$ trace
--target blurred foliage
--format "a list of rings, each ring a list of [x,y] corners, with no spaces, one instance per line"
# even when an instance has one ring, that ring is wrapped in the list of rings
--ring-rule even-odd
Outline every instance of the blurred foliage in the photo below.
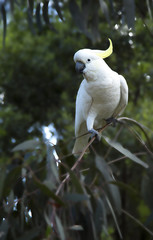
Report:
[[[0,49],[0,190],[0,239],[22,240],[27,239],[76,239],[101,240],[119,239],[122,235],[124,240],[134,239],[142,239],[149,240],[153,235],[153,194],[152,188],[153,176],[153,156],[152,152],[153,128],[153,108],[151,107],[153,86],[152,82],[153,76],[152,64],[153,60],[152,29],[152,5],[151,1],[125,1],[97,1],[94,6],[95,1],[66,1],[62,2],[55,0],[51,6],[49,1],[40,2],[32,1],[22,1],[17,4],[13,1],[1,3],[2,23],[0,40],[6,46]],[[129,86],[129,103],[124,114],[128,118],[122,118],[122,122],[114,128],[110,126],[104,131],[100,144],[93,142],[90,155],[84,155],[79,166],[74,171],[70,170],[78,160],[71,154],[74,141],[74,124],[75,98],[81,79],[75,72],[73,60],[74,53],[81,48],[107,49],[109,37],[113,40],[114,52],[112,56],[106,60],[110,67],[125,77]],[[51,136],[45,135],[43,129],[44,125],[49,126],[48,130]],[[70,174],[70,179],[63,185],[62,180]],[[143,167],[146,162],[150,166],[147,169]],[[13,15],[9,15],[10,8]]]

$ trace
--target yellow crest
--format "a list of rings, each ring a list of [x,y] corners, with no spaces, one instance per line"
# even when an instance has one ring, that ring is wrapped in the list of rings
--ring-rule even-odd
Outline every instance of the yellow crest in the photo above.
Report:
[[[94,50],[95,54],[102,58],[103,59],[109,57],[111,55],[113,51],[113,47],[111,39],[108,39],[110,43],[110,45],[108,49],[104,51],[100,50]]]

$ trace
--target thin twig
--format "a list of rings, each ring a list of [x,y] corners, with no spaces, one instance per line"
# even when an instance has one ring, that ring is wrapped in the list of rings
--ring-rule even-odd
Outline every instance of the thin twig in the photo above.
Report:
[[[81,162],[85,153],[89,147],[93,142],[95,140],[96,136],[94,136],[89,142],[84,149],[75,163],[72,167],[71,169],[73,172],[76,168]],[[70,175],[68,172],[66,176],[60,184],[56,192],[56,195],[58,195],[65,183],[70,177]],[[99,130],[99,133],[102,133],[105,129],[106,128],[111,124],[109,123],[107,124]]]
[[[123,156],[121,157],[108,162],[108,166],[109,165],[122,160],[127,158],[127,156]],[[146,155],[146,152],[140,152],[139,153],[135,153],[133,154],[137,156],[142,155]]]
[[[137,219],[125,210],[124,209],[120,210],[126,215],[132,219],[133,220],[139,225],[147,232],[152,236],[153,236],[153,232],[146,227]]]

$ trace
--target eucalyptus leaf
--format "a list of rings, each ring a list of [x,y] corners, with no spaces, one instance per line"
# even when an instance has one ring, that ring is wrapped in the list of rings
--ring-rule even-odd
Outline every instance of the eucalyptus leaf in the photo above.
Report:
[[[89,200],[89,196],[84,194],[72,193],[66,193],[63,197],[65,201],[79,202]]]
[[[107,226],[106,213],[106,207],[103,202],[103,200],[99,197],[96,202],[96,210],[94,212],[94,220],[97,232],[99,235],[102,231],[102,227],[105,226],[105,227]]]
[[[41,32],[43,27],[42,26],[41,16],[40,11],[41,11],[40,4],[41,3],[38,3],[36,9],[36,20],[39,31]]]
[[[59,235],[61,240],[66,240],[65,233],[64,232],[64,228],[59,217],[56,215],[55,217],[58,231]]]
[[[7,220],[2,220],[1,224],[0,225],[0,240],[6,240],[7,239],[7,235],[9,227],[9,224]]]
[[[34,177],[33,178],[34,182],[41,191],[46,195],[50,197],[54,200],[55,200],[56,203],[63,206],[64,205],[65,205],[63,201],[52,191],[51,192],[51,188],[50,190],[46,185],[42,183]]]
[[[118,223],[117,218],[114,211],[112,206],[107,196],[105,194],[105,198],[109,208],[114,220],[117,230],[121,239],[123,238],[122,235],[120,228]]]
[[[74,225],[72,226],[71,227],[70,225],[69,230],[78,231],[83,231],[84,230],[82,226],[80,225]]]
[[[6,32],[7,28],[7,19],[5,6],[3,3],[1,6],[1,11],[3,23],[3,48],[5,45]]]
[[[126,18],[127,24],[129,28],[134,28],[135,18],[135,1],[133,0],[123,0],[123,3],[125,11]]]
[[[67,167],[69,166],[63,165],[69,174],[70,176],[70,178],[78,193],[83,194],[84,194],[84,191],[83,186],[79,179],[73,171],[69,168]]]
[[[142,179],[141,187],[141,191],[143,198],[152,211],[153,211],[153,195],[151,190],[153,185],[153,173],[152,176],[149,174],[148,175],[144,175]]]
[[[21,166],[18,166],[14,168],[10,171],[9,172],[6,177],[6,179],[4,183],[3,192],[3,197],[5,197],[9,194],[11,189],[14,188],[14,187],[17,182],[21,177]]]
[[[53,31],[55,31],[55,29],[53,25],[50,20],[49,15],[48,9],[49,1],[46,0],[43,5],[43,18],[47,26]]]
[[[146,168],[148,168],[148,164],[145,163],[132,153],[121,145],[120,143],[110,140],[108,137],[104,136],[103,137],[108,144],[112,147],[119,151],[120,152],[128,158],[137,163]]]
[[[0,171],[0,199],[1,201],[1,197],[4,195],[2,195],[3,193],[3,189],[6,175],[6,169],[4,168],[3,167]]]
[[[96,156],[96,160],[95,158],[96,164],[96,166],[98,170],[102,173],[102,175],[104,178],[107,184],[108,190],[113,201],[115,209],[120,213],[121,209],[121,200],[120,193],[117,186],[112,185],[110,182],[114,180],[113,179],[111,175],[111,170],[107,163],[105,161],[101,156],[97,155]]]
[[[34,0],[30,0],[26,1],[28,2],[28,7],[31,13],[32,14],[33,14],[34,2]]]
[[[110,23],[109,9],[108,8],[106,1],[102,0],[99,0],[99,3],[102,11],[108,23]]]
[[[58,15],[62,21],[64,21],[62,12],[60,6],[60,4],[58,0],[53,0],[54,4],[54,6],[58,14]]]
[[[19,144],[12,149],[13,153],[15,151],[20,151],[33,150],[39,146],[40,142],[36,140],[28,140],[26,141],[25,141]]]

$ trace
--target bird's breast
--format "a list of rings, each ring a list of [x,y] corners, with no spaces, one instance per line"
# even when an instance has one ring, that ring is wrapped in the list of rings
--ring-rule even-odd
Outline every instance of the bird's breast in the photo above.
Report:
[[[96,82],[87,84],[87,86],[86,90],[88,93],[92,98],[92,104],[90,109],[90,113],[92,112],[96,112],[97,118],[98,119],[106,119],[112,116],[115,110],[119,103],[120,99],[120,85],[119,81],[113,81],[112,83],[107,85],[106,83],[105,85]]]

